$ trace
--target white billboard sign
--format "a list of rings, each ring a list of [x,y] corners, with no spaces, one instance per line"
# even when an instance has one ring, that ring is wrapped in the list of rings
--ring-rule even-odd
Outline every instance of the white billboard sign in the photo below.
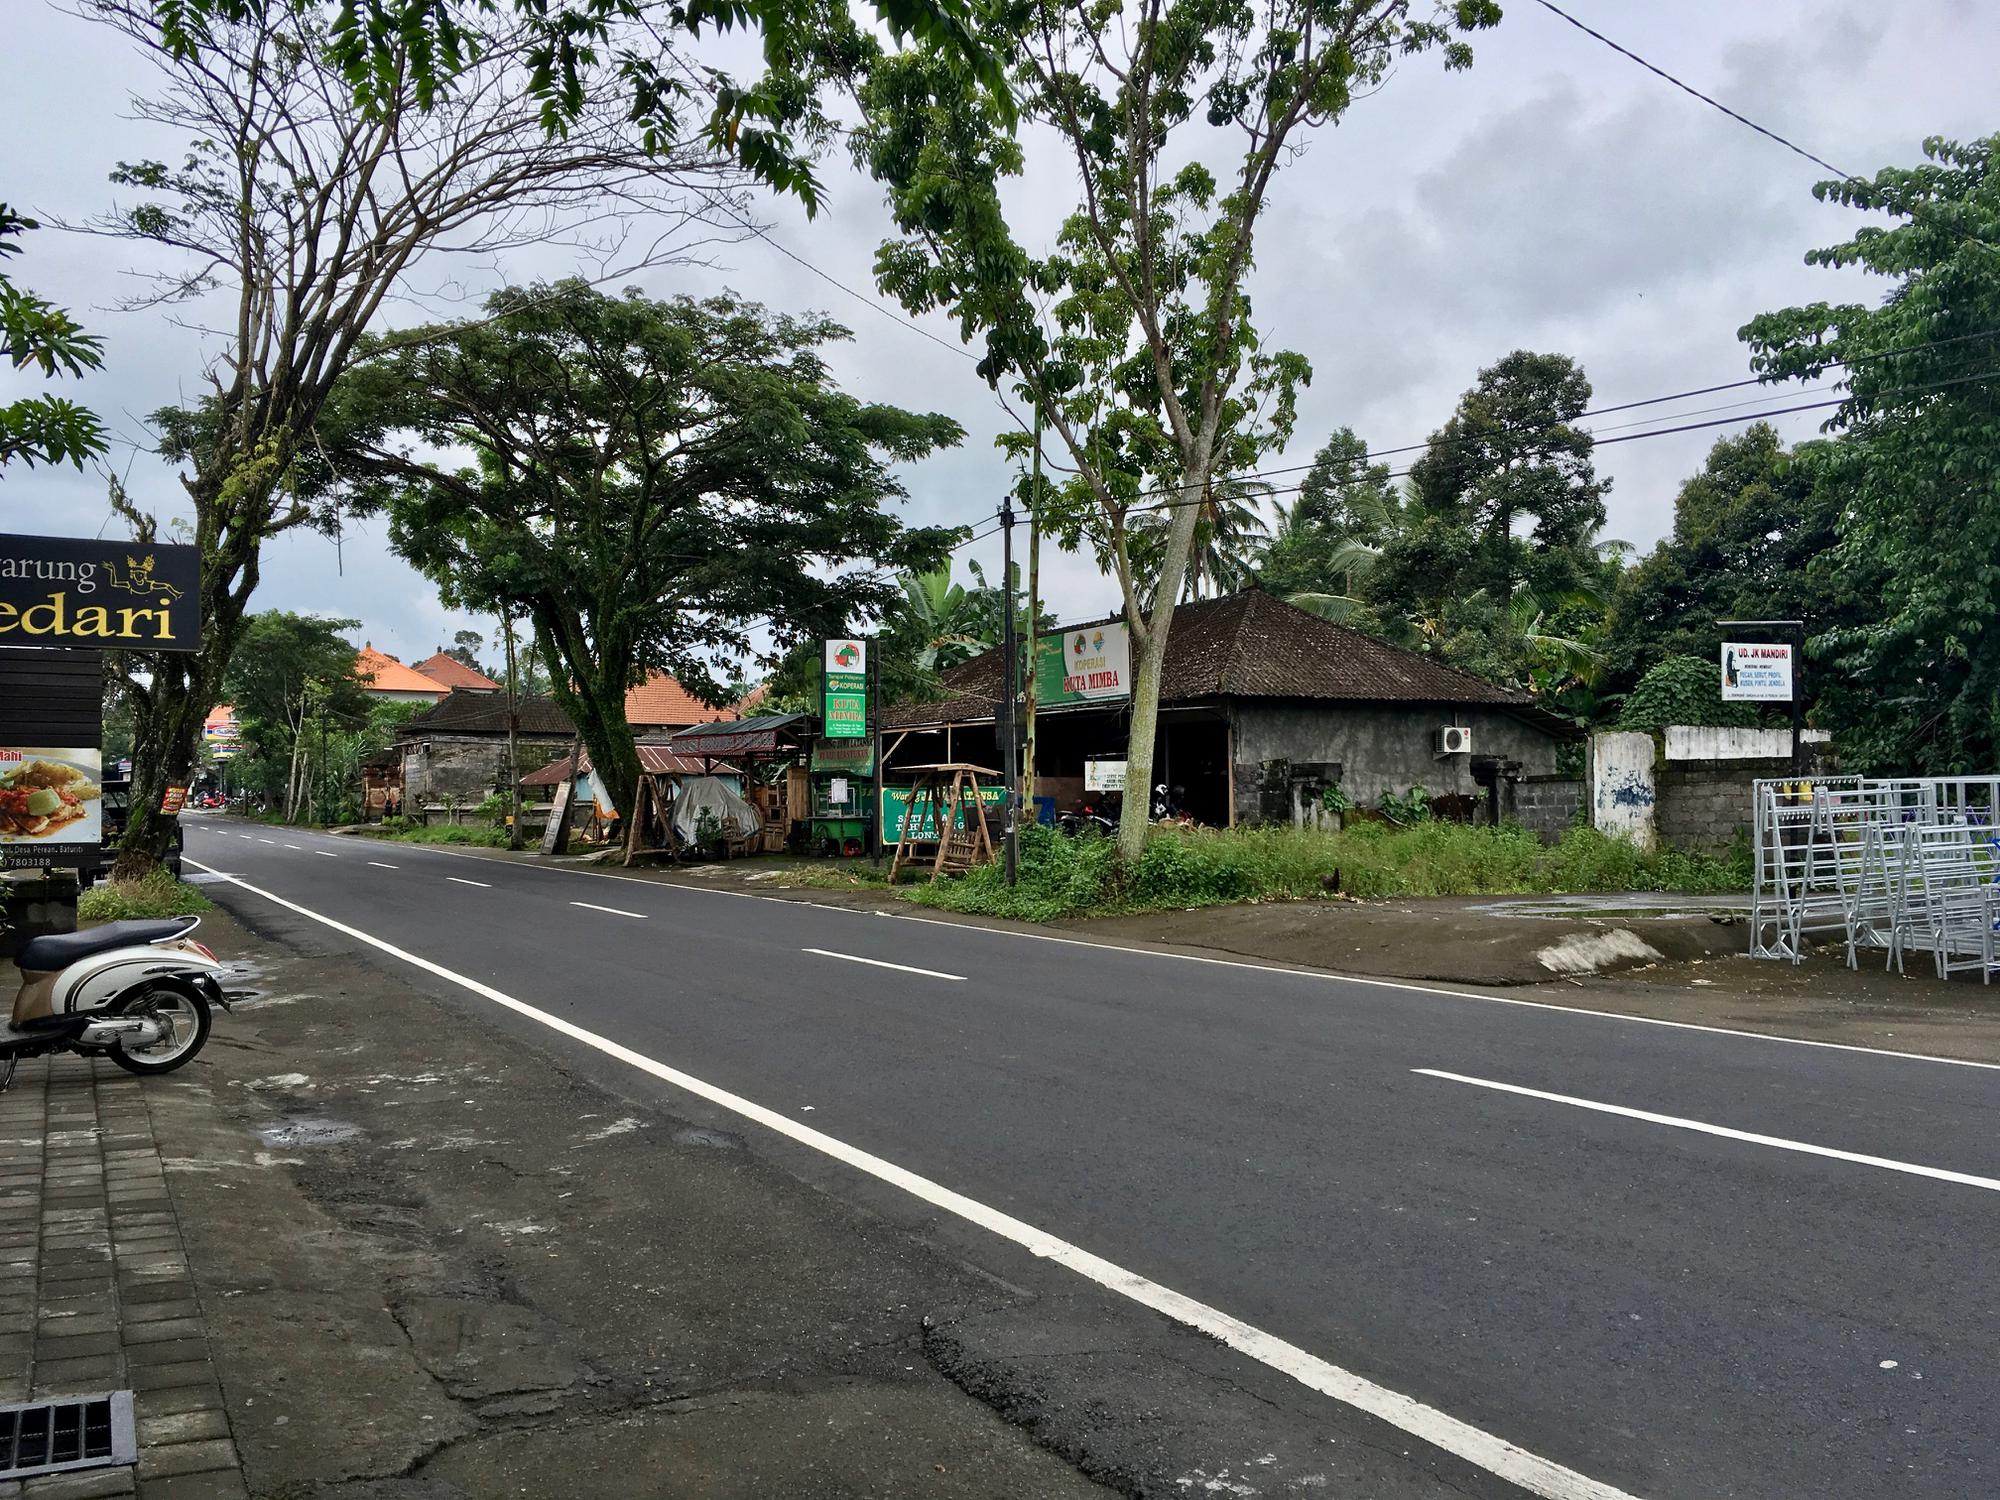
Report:
[[[1721,645],[1721,696],[1724,701],[1790,702],[1794,695],[1794,645],[1787,643],[1748,643],[1726,642]]]

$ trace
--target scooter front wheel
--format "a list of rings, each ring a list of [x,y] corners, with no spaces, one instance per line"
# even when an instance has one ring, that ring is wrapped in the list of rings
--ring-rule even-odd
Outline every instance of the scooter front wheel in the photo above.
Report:
[[[121,1015],[153,1020],[161,1026],[161,1035],[151,1042],[129,1047],[122,1042],[110,1049],[110,1060],[128,1071],[142,1075],[162,1074],[175,1070],[193,1058],[205,1044],[211,1028],[211,1013],[205,997],[191,986],[160,982],[124,1008]]]

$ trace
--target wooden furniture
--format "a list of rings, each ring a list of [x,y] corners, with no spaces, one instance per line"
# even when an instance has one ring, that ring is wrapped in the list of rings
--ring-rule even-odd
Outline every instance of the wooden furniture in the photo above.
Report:
[[[946,762],[942,764],[904,768],[916,773],[889,871],[892,885],[906,862],[914,862],[916,846],[935,844],[937,851],[931,862],[933,879],[948,873],[961,873],[995,858],[980,791],[979,776],[994,777],[996,772],[967,763]],[[934,832],[935,837],[925,836],[926,829]]]

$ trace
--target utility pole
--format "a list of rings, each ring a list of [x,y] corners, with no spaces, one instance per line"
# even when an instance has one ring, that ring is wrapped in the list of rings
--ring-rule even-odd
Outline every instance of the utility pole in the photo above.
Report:
[[[523,811],[520,783],[521,771],[518,750],[518,723],[517,658],[510,610],[503,605],[501,613],[506,664],[508,704],[508,777],[510,800],[509,849],[520,852],[524,846],[522,823]]]
[[[884,705],[882,697],[882,636],[878,634],[868,643],[868,687],[867,702],[871,773],[869,780],[871,790],[867,821],[871,863],[879,867],[883,853],[882,821],[883,785],[881,715]]]
[[[1033,812],[1038,765],[1037,754],[1037,717],[1040,598],[1039,591],[1039,557],[1042,456],[1042,410],[1039,394],[1036,403],[1033,464],[1028,516],[1027,657],[1024,688],[1026,754],[1022,782],[1023,806]]]
[[[1019,800],[1019,766],[1016,713],[1019,685],[1012,542],[1013,511],[1010,497],[1003,498],[1000,513],[1003,547],[1002,693],[995,721],[1002,741],[1004,798],[1003,805],[1004,861],[1006,882],[1011,887],[1018,881],[1018,849],[1017,804]]]

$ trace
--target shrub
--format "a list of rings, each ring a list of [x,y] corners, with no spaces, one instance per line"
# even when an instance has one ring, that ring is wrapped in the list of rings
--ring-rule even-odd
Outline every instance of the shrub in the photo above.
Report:
[[[1747,844],[1740,843],[1726,858],[1667,848],[1644,852],[1628,841],[1587,827],[1572,827],[1552,849],[1516,824],[1493,828],[1427,820],[1404,826],[1362,821],[1337,832],[1276,826],[1232,831],[1156,829],[1137,862],[1120,876],[1112,840],[1091,835],[1067,839],[1041,827],[1023,830],[1019,884],[1008,889],[998,862],[956,879],[926,884],[912,893],[919,902],[952,910],[1034,921],[1083,915],[1193,907],[1246,900],[1316,899],[1334,886],[1359,897],[1504,895],[1637,890],[1713,893],[1744,889],[1751,879]]]
[[[473,810],[473,815],[482,822],[503,827],[506,819],[511,812],[511,799],[496,792],[487,795]]]
[[[1717,663],[1687,654],[1666,658],[1643,675],[1626,698],[1616,725],[1620,730],[1658,732],[1670,724],[1754,727],[1758,722],[1754,705],[1746,702],[1724,702],[1720,695],[1720,670]]]
[[[448,844],[503,848],[509,843],[505,828],[476,825],[442,824],[427,826],[414,826],[386,835],[396,841],[423,844]]]
[[[140,879],[102,882],[80,894],[77,913],[80,921],[99,922],[133,919],[153,919],[200,914],[213,910],[213,905],[198,889],[174,877],[166,868],[156,868]]]

